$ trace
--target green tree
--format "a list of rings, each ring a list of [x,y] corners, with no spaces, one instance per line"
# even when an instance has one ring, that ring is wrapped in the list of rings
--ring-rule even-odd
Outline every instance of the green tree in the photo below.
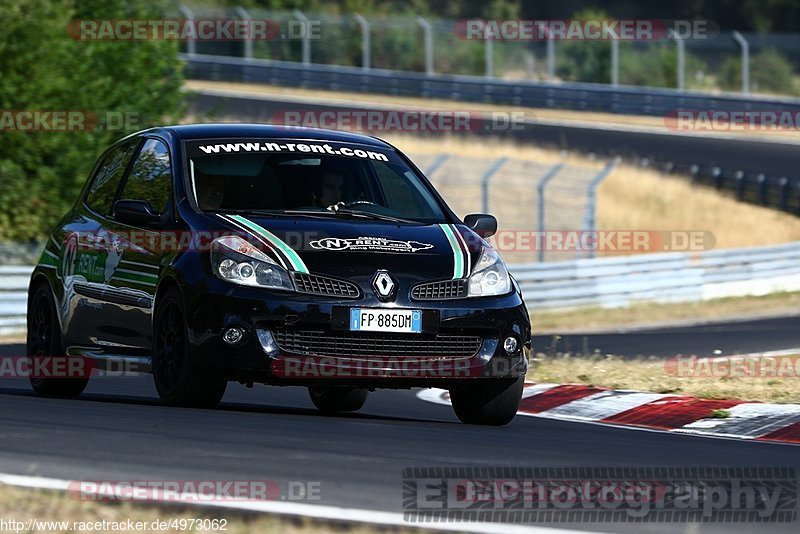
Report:
[[[761,92],[781,94],[797,94],[797,89],[794,82],[792,64],[781,54],[775,49],[768,48],[759,51],[750,57],[750,75],[751,89],[756,92]],[[741,63],[740,56],[728,58],[721,66],[719,84],[724,89],[736,91],[741,90]]]
[[[10,110],[43,111],[66,110],[89,112],[102,120],[107,112],[135,119],[113,129],[109,126],[83,131],[9,131],[8,124],[0,133],[0,240],[29,240],[41,238],[74,201],[96,158],[109,144],[133,131],[180,118],[182,107],[182,76],[176,41],[91,41],[74,39],[68,32],[70,21],[81,19],[157,19],[165,17],[166,5],[142,0],[4,0],[0,5],[0,106],[7,118]]]
[[[571,81],[605,83],[610,83],[611,51],[611,45],[609,41],[560,41],[556,43],[557,63],[557,75],[564,80]],[[594,20],[613,19],[610,15],[602,9],[587,8],[576,12],[570,18],[574,20]]]

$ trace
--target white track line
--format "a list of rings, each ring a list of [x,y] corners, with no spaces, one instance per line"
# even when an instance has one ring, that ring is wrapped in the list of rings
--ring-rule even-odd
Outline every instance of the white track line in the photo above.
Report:
[[[413,523],[404,520],[402,513],[385,512],[371,510],[275,501],[207,502],[198,502],[188,499],[184,500],[169,501],[169,505],[177,503],[200,507],[218,508],[289,516],[304,517],[330,521],[352,523],[362,523],[366,524],[447,531],[499,534],[514,533],[564,534],[569,533],[583,534],[585,531],[532,526],[516,525],[504,523],[474,523],[462,522],[440,523]],[[11,486],[62,491],[67,491],[72,481],[61,479],[0,473],[0,483]],[[135,504],[160,504],[158,500],[136,501],[125,501]]]

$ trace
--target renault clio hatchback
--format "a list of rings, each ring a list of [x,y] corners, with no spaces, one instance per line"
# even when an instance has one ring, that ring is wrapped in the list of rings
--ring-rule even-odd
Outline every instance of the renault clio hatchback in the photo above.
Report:
[[[514,417],[520,401],[530,345],[530,320],[519,288],[499,256],[485,240],[496,231],[497,222],[491,215],[469,215],[460,221],[414,163],[390,144],[369,136],[315,129],[230,124],[170,126],[145,130],[118,141],[99,158],[78,200],[53,231],[29,284],[27,356],[59,355],[89,359],[102,369],[114,363],[152,373],[159,396],[167,404],[212,407],[220,401],[229,382],[306,386],[315,405],[326,413],[361,409],[369,391],[379,388],[441,387],[449,390],[454,411],[464,423],[504,425]],[[83,392],[89,377],[38,377],[31,380],[35,392],[74,397]]]

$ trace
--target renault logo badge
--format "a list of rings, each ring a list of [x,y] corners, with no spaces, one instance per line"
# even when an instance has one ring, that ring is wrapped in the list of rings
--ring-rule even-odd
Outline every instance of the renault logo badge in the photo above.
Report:
[[[379,299],[384,300],[389,300],[393,295],[396,288],[396,284],[386,270],[380,270],[374,276],[372,284],[374,290]]]

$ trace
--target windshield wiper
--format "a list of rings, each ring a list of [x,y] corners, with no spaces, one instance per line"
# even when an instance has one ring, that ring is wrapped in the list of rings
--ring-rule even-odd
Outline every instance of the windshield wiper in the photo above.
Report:
[[[218,213],[254,214],[272,216],[283,216],[281,217],[294,216],[327,217],[360,218],[407,224],[426,224],[421,222],[387,215],[345,208],[340,208],[334,211],[326,209],[315,210],[293,209],[276,211],[270,210],[244,209],[208,210]]]
[[[347,208],[339,208],[334,213],[337,215],[345,215],[362,217],[377,220],[400,223],[411,224],[424,224],[417,221],[395,217],[393,216],[358,210],[354,210]]]
[[[332,213],[325,211],[301,210],[270,210],[248,209],[225,209],[223,210],[213,210],[214,213],[220,213],[224,214],[228,213],[241,214],[250,214],[283,217],[288,217],[297,215],[314,216],[327,216]]]

